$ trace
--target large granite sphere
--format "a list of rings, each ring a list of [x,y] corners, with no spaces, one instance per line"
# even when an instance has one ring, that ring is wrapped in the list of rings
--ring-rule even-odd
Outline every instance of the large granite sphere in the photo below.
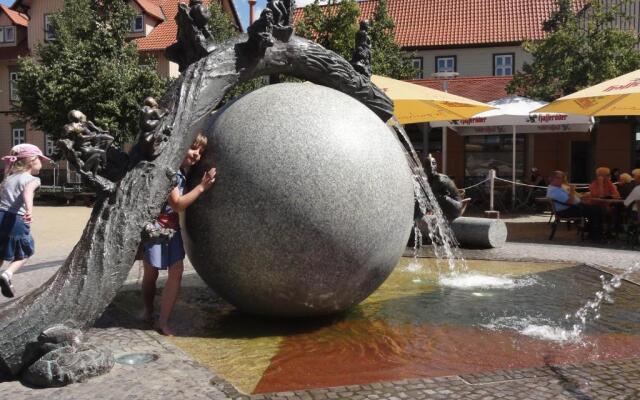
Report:
[[[189,257],[200,276],[219,294],[242,311],[272,316],[305,316],[335,313],[359,303],[383,283],[399,260],[407,242],[412,222],[414,200],[411,174],[402,147],[389,129],[373,112],[356,100],[336,90],[311,84],[283,83],[262,88],[246,95],[219,112],[203,125],[210,144],[202,160],[190,174],[190,181],[197,180],[214,162],[219,173],[214,186],[202,195],[187,211],[185,221],[185,240]]]

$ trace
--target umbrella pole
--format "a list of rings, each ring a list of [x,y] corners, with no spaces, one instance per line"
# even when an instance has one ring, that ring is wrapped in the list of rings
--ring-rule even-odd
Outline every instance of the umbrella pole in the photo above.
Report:
[[[442,132],[442,173],[446,175],[447,173],[447,142],[448,130],[446,126],[444,126]]]
[[[516,201],[516,127],[514,124],[512,127],[512,209],[515,209]]]

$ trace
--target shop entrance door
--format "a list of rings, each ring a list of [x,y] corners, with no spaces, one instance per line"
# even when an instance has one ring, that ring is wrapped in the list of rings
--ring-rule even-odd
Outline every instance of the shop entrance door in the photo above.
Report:
[[[589,160],[590,160],[591,144],[589,141],[572,141],[571,146],[571,163],[570,180],[574,183],[587,183],[590,181]]]

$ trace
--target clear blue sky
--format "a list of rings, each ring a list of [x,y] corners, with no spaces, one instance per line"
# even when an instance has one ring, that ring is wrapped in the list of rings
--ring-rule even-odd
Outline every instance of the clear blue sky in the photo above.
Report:
[[[247,0],[232,0],[234,2],[242,23],[243,28],[245,31],[248,24],[249,9]],[[266,0],[257,0],[256,9],[256,18],[260,12],[264,7]],[[297,0],[295,4],[299,7],[303,6],[312,2],[314,0]],[[7,5],[12,5],[14,2],[14,0],[0,0],[0,3]]]
[[[249,12],[248,0],[232,0],[235,5],[241,20],[243,28],[245,31],[248,24]],[[264,7],[266,3],[266,0],[257,0],[255,8],[255,17],[257,18]],[[296,0],[296,6],[300,7],[304,6],[313,2],[313,0]]]

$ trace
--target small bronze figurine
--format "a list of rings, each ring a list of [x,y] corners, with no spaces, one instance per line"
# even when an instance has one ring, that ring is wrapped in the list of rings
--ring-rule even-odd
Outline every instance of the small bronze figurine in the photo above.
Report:
[[[370,78],[372,74],[371,61],[371,41],[368,34],[369,24],[367,20],[360,21],[360,29],[356,34],[356,41],[351,63],[355,70],[368,78]]]
[[[425,172],[428,178],[429,184],[445,217],[449,221],[451,221],[458,217],[460,217],[463,205],[461,196],[454,182],[446,175],[437,172],[437,164],[436,159],[429,154],[425,160]]]
[[[266,8],[272,11],[273,22],[272,35],[277,39],[284,42],[287,42],[293,34],[293,27],[291,23],[292,19],[292,15],[291,2],[286,0],[267,0]]]
[[[77,110],[71,110],[68,115],[69,123],[64,126],[62,138],[56,142],[61,153],[75,170],[88,180],[88,182],[98,190],[105,192],[111,192],[115,187],[114,183],[106,177],[116,179],[123,174],[123,169],[126,164],[126,155],[113,147],[114,137],[104,130],[96,126],[92,121],[88,121],[83,113]],[[108,171],[108,159],[110,155],[114,163]]]
[[[178,27],[177,38],[177,42],[168,47],[165,51],[166,57],[171,61],[178,63],[180,72],[183,72],[188,66],[206,56],[216,48],[214,43],[212,35],[207,25],[211,16],[209,10],[203,5],[201,0],[190,0],[189,5],[180,2],[178,6],[178,11],[175,18]]]
[[[273,25],[274,21],[273,16],[273,11],[269,8],[265,8],[261,13],[260,17],[251,25],[246,29],[249,36],[248,44],[251,46],[252,50],[259,54],[264,54],[265,49],[274,45],[274,39],[272,35],[273,31]]]
[[[85,115],[81,112],[77,110],[71,110],[68,115],[69,123],[64,126],[64,130],[65,138],[70,139],[73,143],[72,147],[80,170],[97,175],[106,165],[107,160],[106,155],[106,150],[113,142],[114,138],[105,131],[99,128],[92,122],[87,120]]]
[[[158,156],[162,149],[162,144],[166,142],[168,138],[168,131],[158,132],[155,129],[160,125],[162,118],[166,115],[166,111],[159,108],[156,100],[152,97],[148,97],[144,100],[144,104],[140,111],[139,122],[140,134],[138,138],[138,150],[144,159],[150,160]]]

